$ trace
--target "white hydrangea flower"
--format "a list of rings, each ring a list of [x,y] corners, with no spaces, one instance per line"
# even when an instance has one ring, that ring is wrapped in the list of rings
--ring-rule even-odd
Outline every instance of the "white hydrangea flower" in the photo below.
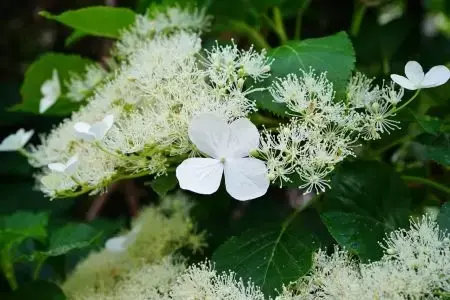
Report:
[[[419,89],[436,87],[445,84],[450,78],[450,71],[447,67],[442,65],[432,67],[425,75],[421,65],[415,61],[409,61],[405,66],[405,73],[406,77],[395,74],[391,74],[391,79],[399,85],[404,88],[410,90],[417,90]]]
[[[140,225],[136,225],[130,232],[124,235],[119,236],[108,239],[105,244],[105,248],[110,252],[115,253],[122,253],[126,251],[129,245],[133,243],[135,241],[136,237],[141,230],[142,227]]]
[[[74,126],[75,134],[78,138],[83,139],[87,141],[91,141],[95,140],[98,141],[102,140],[114,124],[114,115],[110,114],[110,115],[105,116],[102,120],[95,123],[91,124],[84,122],[77,122]]]
[[[259,141],[259,133],[256,127],[247,119],[238,119],[230,124],[213,114],[201,114],[192,120],[189,127],[189,137],[199,150],[212,158],[188,158],[176,168],[176,175],[182,188],[201,194],[211,194],[218,190],[223,173],[225,173],[225,185],[228,192],[233,198],[243,201],[253,199],[264,195],[267,191],[269,184],[266,165],[263,161],[248,157],[251,150],[258,149]]]
[[[71,100],[75,102],[79,102],[87,98],[92,90],[94,88],[107,76],[107,72],[101,65],[97,64],[91,64],[86,67],[86,72],[84,75],[74,74],[71,77],[69,81],[65,83],[68,91],[66,95]]]
[[[43,113],[49,109],[57,100],[60,97],[61,93],[61,88],[59,79],[58,72],[55,68],[52,73],[52,78],[47,80],[42,84],[41,88],[41,92],[43,96],[40,100],[39,107],[39,113]]]
[[[22,149],[27,143],[30,140],[34,133],[34,130],[32,130],[26,131],[22,128],[15,133],[8,136],[1,142],[0,147],[0,151],[16,151]]]
[[[73,175],[76,171],[80,161],[77,155],[75,155],[68,159],[68,161],[64,163],[59,162],[57,163],[52,163],[48,164],[48,168],[52,171],[59,173],[62,173],[69,176]]]

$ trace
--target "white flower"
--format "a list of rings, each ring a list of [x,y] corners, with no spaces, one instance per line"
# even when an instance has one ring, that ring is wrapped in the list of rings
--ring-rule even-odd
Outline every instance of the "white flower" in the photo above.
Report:
[[[25,130],[21,128],[14,134],[12,134],[7,137],[1,142],[0,147],[0,151],[15,151],[23,148],[25,145],[31,138],[34,133],[34,130],[26,131]]]
[[[135,240],[137,235],[140,231],[142,226],[138,225],[134,228],[128,233],[124,235],[119,236],[108,239],[105,244],[105,248],[110,252],[116,253],[120,253],[125,252],[129,245],[132,244]]]
[[[425,75],[421,66],[418,62],[414,61],[409,61],[405,66],[405,71],[406,77],[395,74],[391,74],[391,79],[398,84],[404,88],[410,90],[415,90],[425,88],[430,88],[439,86],[445,84],[450,78],[450,71],[447,67],[442,65],[436,66],[431,68]]]
[[[211,194],[218,190],[224,172],[226,189],[231,196],[238,200],[249,200],[265,195],[269,186],[269,181],[266,174],[267,170],[265,163],[260,160],[248,157],[250,151],[259,147],[259,133],[257,129],[248,119],[242,118],[229,124],[214,114],[205,113],[199,115],[192,120],[189,127],[189,137],[199,150],[213,158],[188,158],[176,168],[176,175],[182,188],[201,194]]]
[[[42,84],[41,88],[41,92],[43,96],[40,101],[39,108],[39,113],[43,113],[49,109],[57,100],[61,94],[61,88],[57,70],[55,69],[54,69],[52,74],[52,78],[47,80]]]
[[[70,157],[69,160],[65,163],[52,163],[48,164],[48,168],[54,172],[63,173],[70,176],[74,174],[79,164],[79,160],[77,155]]]
[[[114,115],[106,115],[102,120],[91,125],[85,122],[78,122],[74,125],[75,133],[78,138],[83,139],[89,141],[97,140],[98,141],[102,140],[103,138],[111,128],[114,122]]]

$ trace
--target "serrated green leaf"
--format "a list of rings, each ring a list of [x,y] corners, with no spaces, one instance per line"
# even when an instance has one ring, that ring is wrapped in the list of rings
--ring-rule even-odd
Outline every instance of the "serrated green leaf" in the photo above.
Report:
[[[47,256],[56,256],[64,254],[76,249],[80,249],[88,246],[92,244],[96,239],[100,237],[101,233],[92,227],[86,224],[70,224],[58,229],[52,233],[50,237],[48,249],[43,253]]]
[[[391,229],[384,224],[368,216],[363,216],[355,214],[340,212],[326,212],[320,216],[327,227],[330,233],[340,245],[352,253],[356,254],[364,261],[372,261],[380,259],[383,253],[381,248],[378,243]]]
[[[44,82],[52,77],[52,73],[55,68],[58,72],[62,93],[63,95],[66,90],[64,83],[66,81],[70,78],[70,74],[83,73],[86,66],[92,63],[92,61],[75,55],[67,55],[55,53],[49,53],[42,56],[30,66],[27,70],[23,84],[21,88],[22,102],[16,105],[11,108],[12,111],[19,111],[37,114],[39,113],[39,104],[42,97],[41,91],[41,87]],[[54,105],[45,112],[46,115],[67,115],[80,105],[75,103],[74,103],[63,96],[61,96]]]
[[[450,166],[450,134],[440,134],[439,136],[423,135],[419,137],[419,141],[424,145],[425,149],[425,154],[426,158],[433,160],[442,165],[446,167]]]
[[[283,285],[295,280],[309,271],[312,263],[312,254],[319,246],[319,237],[303,223],[301,214],[292,214],[285,222],[264,226],[258,226],[258,228],[248,230],[238,236],[233,236],[223,244],[214,252],[213,257],[216,267],[220,271],[226,271],[231,270],[241,277],[245,280],[251,279],[256,285],[260,286],[266,295],[276,295],[276,290],[280,291]]]
[[[118,38],[121,30],[133,24],[135,20],[135,14],[132,10],[125,8],[102,6],[94,6],[73,10],[67,11],[59,15],[52,15],[51,13],[43,11],[40,15],[52,20],[54,20],[81,32],[91,35],[110,38]]]
[[[176,188],[178,181],[176,177],[175,173],[169,173],[169,174],[157,177],[157,178],[150,182],[150,185],[153,190],[161,197],[165,196],[166,194]]]
[[[5,216],[0,219],[0,244],[2,247],[8,248],[21,243],[23,241],[28,238],[36,239],[41,241],[47,237],[47,231],[48,215],[44,213],[18,212],[9,216]]]
[[[345,93],[347,82],[355,65],[355,54],[351,42],[346,33],[340,32],[331,36],[320,38],[308,39],[301,41],[290,41],[283,45],[269,51],[268,57],[274,60],[271,66],[272,76],[260,84],[262,86],[268,86],[277,77],[282,77],[291,73],[301,75],[301,70],[308,71],[311,67],[316,73],[327,72],[327,78],[333,83],[337,98],[342,97]],[[273,102],[273,98],[267,90],[262,92],[253,93],[252,98],[256,100],[259,107],[280,116],[286,116],[286,108],[284,104],[277,103]]]
[[[409,223],[409,218],[411,202],[411,197],[408,189],[399,175],[390,166],[374,161],[358,161],[354,162],[347,162],[339,166],[332,179],[331,183],[331,187],[325,199],[324,206],[324,211],[340,211],[370,217],[384,224],[389,227],[395,228],[401,226],[407,226]]]
[[[60,287],[54,283],[49,282],[41,280],[29,282],[21,286],[10,295],[7,299],[14,300],[27,300],[31,299],[40,300],[65,300],[66,297]]]
[[[447,230],[448,233],[450,233],[450,203],[448,202],[443,204],[440,210],[440,212],[437,219],[437,223],[438,223],[441,230]]]
[[[420,116],[416,114],[411,110],[410,111],[412,115],[416,121],[425,132],[434,135],[439,135],[441,131],[440,128],[441,130],[442,121],[437,118],[429,116],[424,115]]]

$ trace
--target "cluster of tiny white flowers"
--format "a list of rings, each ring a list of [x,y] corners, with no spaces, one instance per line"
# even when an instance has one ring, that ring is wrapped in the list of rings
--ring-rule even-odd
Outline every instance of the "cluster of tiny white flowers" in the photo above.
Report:
[[[42,172],[37,176],[41,190],[51,197],[68,196],[89,191],[99,192],[111,182],[123,178],[136,177],[150,174],[161,175],[165,173],[170,165],[175,165],[196,151],[187,134],[189,123],[195,115],[202,113],[215,113],[229,122],[247,115],[256,109],[254,101],[246,97],[254,90],[243,89],[246,78],[251,77],[257,79],[267,77],[270,67],[264,53],[258,53],[251,49],[247,51],[237,50],[237,46],[217,46],[201,55],[201,40],[198,34],[192,31],[176,30],[167,35],[164,30],[159,34],[153,34],[144,38],[136,33],[135,38],[140,41],[139,46],[134,45],[133,52],[99,84],[93,84],[100,76],[98,70],[88,68],[85,79],[73,79],[71,84],[77,86],[78,99],[87,92],[83,89],[92,86],[86,105],[66,119],[46,136],[41,136],[42,144],[30,148],[30,163],[36,167],[42,167]],[[81,139],[77,135],[74,126],[81,122],[85,126],[97,126],[108,114],[114,120],[112,125],[106,129],[106,134],[93,141]],[[74,174],[57,173],[45,167],[49,164],[64,162],[74,155],[78,156],[79,162]],[[195,11],[191,24],[204,25],[207,19],[202,11]],[[176,17],[176,9],[164,12],[164,16],[171,16],[171,22],[179,21],[188,17]],[[228,71],[226,81],[217,81],[225,67]],[[142,27],[143,17],[137,19],[136,28]],[[135,31],[131,28],[124,36],[130,35]],[[156,18],[148,21],[155,24],[159,22]],[[179,12],[188,15],[188,10]]]
[[[122,59],[126,58],[135,51],[135,49],[139,48],[150,38],[159,34],[170,34],[177,31],[183,31],[195,33],[199,33],[203,31],[208,30],[211,24],[211,17],[207,15],[205,9],[189,8],[183,8],[177,6],[173,7],[167,7],[161,8],[153,7],[148,13],[149,16],[137,16],[135,25],[131,27],[122,33],[121,38],[115,46],[114,54],[117,58]]]
[[[357,263],[347,251],[336,249],[332,255],[327,255],[325,251],[320,251],[315,254],[313,268],[310,274],[302,278],[292,288],[286,288],[281,296],[276,300],[313,299],[346,299],[350,300],[371,299],[438,299],[438,295],[450,292],[450,236],[448,232],[440,230],[436,222],[431,220],[427,215],[417,221],[412,221],[410,229],[400,229],[391,233],[381,244],[384,250],[384,255],[380,261],[369,263]]]
[[[66,87],[68,91],[66,95],[71,101],[76,102],[80,102],[87,98],[95,87],[99,84],[104,80],[108,73],[101,65],[97,64],[91,64],[86,67],[86,71],[84,75],[75,74],[70,77],[69,81],[65,83]]]
[[[403,89],[396,90],[394,85],[372,86],[372,81],[359,73],[352,77],[349,84],[346,101],[335,102],[333,85],[327,78],[325,73],[317,75],[311,70],[307,72],[303,71],[301,77],[290,73],[287,77],[276,79],[269,89],[275,102],[285,104],[291,117],[289,123],[279,126],[276,134],[267,130],[263,131],[259,153],[267,161],[268,175],[272,181],[279,181],[280,185],[290,181],[296,173],[304,184],[299,186],[309,192],[313,190],[317,192],[323,191],[329,186],[327,177],[333,170],[336,164],[342,161],[346,157],[354,154],[353,149],[359,138],[368,139],[375,139],[380,138],[380,133],[387,132],[398,127],[397,122],[388,118],[394,115],[392,109],[401,99],[403,95]]]

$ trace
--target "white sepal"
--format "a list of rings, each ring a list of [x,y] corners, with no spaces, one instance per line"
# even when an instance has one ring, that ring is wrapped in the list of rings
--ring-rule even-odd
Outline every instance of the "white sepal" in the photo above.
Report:
[[[52,78],[49,79],[44,82],[41,87],[41,93],[43,97],[40,99],[39,108],[39,113],[43,113],[46,111],[57,101],[61,94],[61,88],[59,79],[58,72],[55,68],[52,73]]]
[[[91,141],[97,140],[98,141],[102,140],[107,133],[111,128],[114,123],[114,115],[110,114],[110,115],[105,116],[102,120],[91,125],[91,124],[84,122],[78,122],[74,125],[75,135],[79,138],[84,140]]]
[[[23,148],[29,140],[30,140],[34,133],[34,130],[26,131],[25,130],[21,128],[15,133],[8,136],[1,142],[0,147],[0,151],[16,151]]]

